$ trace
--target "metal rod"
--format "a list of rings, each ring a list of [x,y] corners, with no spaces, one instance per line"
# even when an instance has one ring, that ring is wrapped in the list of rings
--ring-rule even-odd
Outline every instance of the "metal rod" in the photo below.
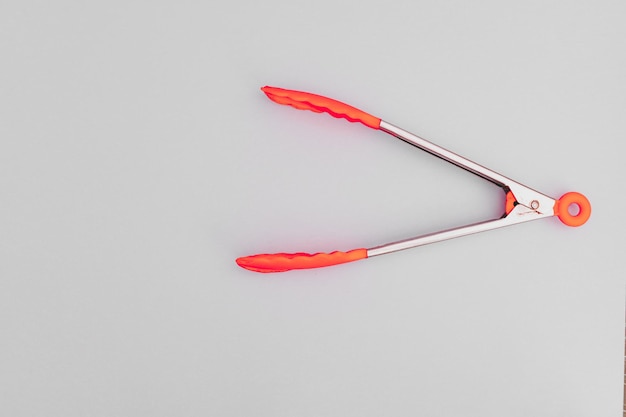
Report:
[[[512,191],[518,203],[531,207],[531,206],[540,213],[552,215],[555,202],[552,198],[500,174],[472,161],[446,149],[432,143],[420,137],[382,120],[379,126],[381,130],[410,144],[445,160],[459,167],[475,174],[487,180],[492,182],[508,191]]]
[[[486,221],[442,231],[423,235],[367,249],[368,257],[371,257],[425,245],[477,233],[517,224],[551,216],[539,213],[522,205],[517,205],[507,216],[499,219]]]
[[[453,164],[469,171],[502,187],[507,186],[512,180],[485,167],[437,145],[387,122],[381,120],[380,129],[406,142],[443,159]]]

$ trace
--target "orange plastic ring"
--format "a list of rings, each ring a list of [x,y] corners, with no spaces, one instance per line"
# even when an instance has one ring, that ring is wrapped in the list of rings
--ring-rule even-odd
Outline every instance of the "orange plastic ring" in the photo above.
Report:
[[[577,227],[583,225],[589,218],[591,214],[591,205],[588,199],[582,194],[575,192],[568,192],[561,197],[556,203],[554,209],[554,214],[558,216],[563,224],[573,227]],[[570,214],[569,209],[570,205],[576,205],[580,211],[575,215]]]

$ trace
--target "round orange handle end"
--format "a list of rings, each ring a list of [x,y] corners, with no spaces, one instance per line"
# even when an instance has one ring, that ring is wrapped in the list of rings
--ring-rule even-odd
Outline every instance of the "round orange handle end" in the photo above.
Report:
[[[591,214],[591,205],[588,199],[582,194],[575,192],[568,192],[556,201],[554,208],[554,214],[566,225],[573,227],[577,227],[582,225],[587,222]],[[571,214],[569,209],[572,205],[577,206],[578,210],[578,214]]]

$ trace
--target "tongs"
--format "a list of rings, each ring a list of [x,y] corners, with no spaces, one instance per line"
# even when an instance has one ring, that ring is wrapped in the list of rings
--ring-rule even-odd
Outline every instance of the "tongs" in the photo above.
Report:
[[[569,192],[557,199],[548,196],[402,129],[356,108],[333,99],[305,92],[266,86],[260,89],[274,102],[291,106],[297,109],[314,111],[320,113],[325,112],[336,118],[343,118],[351,122],[358,122],[373,129],[380,130],[475,174],[501,187],[505,194],[504,214],[499,218],[415,237],[370,248],[355,249],[346,252],[336,251],[329,253],[286,253],[264,254],[242,257],[236,260],[238,265],[249,270],[264,273],[323,267],[345,263],[403,250],[441,241],[548,217],[556,216],[566,225],[574,227],[581,226],[590,218],[591,206],[586,196],[576,192]]]

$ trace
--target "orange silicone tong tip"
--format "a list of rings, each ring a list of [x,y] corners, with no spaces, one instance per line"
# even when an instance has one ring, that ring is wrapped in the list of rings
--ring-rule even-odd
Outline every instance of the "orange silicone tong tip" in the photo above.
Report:
[[[278,104],[289,105],[300,110],[309,110],[318,113],[325,112],[336,118],[342,118],[352,122],[359,122],[371,128],[376,129],[380,128],[381,119],[371,115],[347,104],[330,98],[310,93],[299,91],[283,89],[277,87],[265,86],[260,89],[267,95],[267,97]]]
[[[235,262],[242,268],[252,271],[266,273],[279,272],[283,272],[296,269],[307,269],[323,267],[345,263],[367,258],[367,249],[356,249],[346,252],[337,251],[329,253],[317,253],[313,254],[303,253],[286,253],[262,254],[238,258]]]
[[[255,272],[266,273],[285,272],[289,269],[280,269],[264,267],[258,262],[255,262],[255,256],[248,256],[246,257],[241,257],[236,259],[236,263],[243,268]]]

